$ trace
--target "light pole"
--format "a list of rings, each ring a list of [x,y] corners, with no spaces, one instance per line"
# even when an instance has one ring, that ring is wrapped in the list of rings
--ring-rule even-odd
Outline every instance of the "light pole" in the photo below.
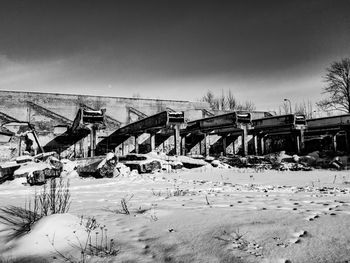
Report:
[[[290,114],[292,114],[292,110],[291,101],[290,100],[285,98],[284,101],[288,101],[289,103],[290,108],[289,106],[290,109]]]

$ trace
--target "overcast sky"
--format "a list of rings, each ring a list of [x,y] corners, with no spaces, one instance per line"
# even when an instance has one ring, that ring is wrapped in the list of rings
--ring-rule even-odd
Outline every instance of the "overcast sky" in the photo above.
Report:
[[[285,97],[294,103],[309,99],[314,102],[321,98],[322,80],[326,68],[333,61],[350,56],[350,1],[300,0],[213,1],[173,0],[108,1],[104,0],[58,1],[45,0],[41,1],[9,1],[1,0],[0,5],[0,89],[5,90],[50,92],[130,97],[138,93],[141,97],[183,100],[198,100],[208,89],[218,94],[231,90],[240,101],[252,100],[260,110],[276,110]]]

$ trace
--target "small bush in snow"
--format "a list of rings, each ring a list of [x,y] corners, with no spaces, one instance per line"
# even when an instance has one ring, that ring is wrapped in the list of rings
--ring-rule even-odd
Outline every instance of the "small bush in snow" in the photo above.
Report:
[[[71,247],[77,248],[80,252],[80,258],[76,258],[69,254],[64,254],[56,249],[55,246],[54,239],[49,241],[51,244],[55,251],[57,256],[67,262],[74,263],[84,263],[89,262],[89,257],[94,256],[102,258],[106,258],[110,256],[115,256],[119,254],[119,250],[115,248],[115,244],[114,239],[108,239],[108,230],[105,225],[100,225],[94,217],[89,217],[85,219],[81,216],[80,226],[84,226],[84,229],[87,234],[86,241],[82,242],[76,234],[76,236],[79,245]]]
[[[3,231],[9,231],[8,238],[10,240],[18,237],[30,231],[33,224],[43,217],[48,215],[68,212],[70,204],[69,180],[65,184],[61,177],[57,185],[56,179],[52,179],[50,182],[49,189],[45,185],[40,193],[35,193],[33,200],[26,203],[24,208],[16,206],[7,206],[3,208],[0,208],[0,222],[6,225],[8,227]]]

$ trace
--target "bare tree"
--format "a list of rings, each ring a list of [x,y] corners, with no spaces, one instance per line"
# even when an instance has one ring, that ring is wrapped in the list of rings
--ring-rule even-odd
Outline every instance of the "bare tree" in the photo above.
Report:
[[[254,111],[256,109],[255,104],[251,101],[247,101],[243,104],[239,104],[236,106],[236,110],[245,111]]]
[[[295,108],[294,112],[297,114],[301,114],[305,115],[306,118],[309,119],[313,118],[313,106],[311,101],[309,100],[308,99],[307,104],[304,100],[302,103],[297,103],[295,104]]]
[[[215,102],[214,95],[212,91],[208,90],[206,94],[203,96],[201,100],[205,102],[209,103],[210,107],[213,109],[217,108],[216,107]]]
[[[233,95],[231,91],[232,90],[229,90],[227,96],[227,105],[229,110],[232,110],[236,108],[238,103],[236,99]]]
[[[217,108],[220,110],[227,110],[227,99],[223,91],[222,92],[222,93],[220,97],[218,98],[217,99],[219,107]]]
[[[338,62],[333,62],[329,68],[327,68],[327,73],[325,77],[326,86],[323,93],[327,93],[329,96],[329,98],[324,99],[317,103],[320,108],[326,111],[337,110],[345,112],[350,113],[350,58],[345,58]]]
[[[219,97],[215,97],[212,91],[209,90],[202,98],[201,101],[208,102],[212,110],[234,111],[252,111],[256,109],[255,105],[252,101],[248,101],[244,102],[244,104],[239,103],[232,93],[230,89],[226,95],[223,91]]]

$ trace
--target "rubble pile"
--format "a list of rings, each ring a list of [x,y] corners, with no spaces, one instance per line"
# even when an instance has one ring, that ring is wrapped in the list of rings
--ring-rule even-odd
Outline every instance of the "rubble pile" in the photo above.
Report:
[[[303,156],[294,155],[292,156],[287,154],[283,151],[278,152],[261,156],[250,155],[246,157],[236,156],[232,156],[228,157],[222,156],[218,159],[222,162],[234,167],[243,168],[252,168],[258,170],[268,170],[272,169],[282,171],[309,171],[314,168],[333,169],[339,170],[347,168],[348,159],[349,158],[345,156],[341,157],[337,156],[333,157],[317,151],[308,154]]]
[[[58,158],[57,154],[54,152],[50,152],[46,153],[42,153],[34,156],[26,155],[20,156],[11,160],[0,165],[0,182],[17,178],[25,178],[30,185],[41,184],[45,183],[47,179],[51,178],[55,178],[60,176],[63,168],[63,165]]]
[[[139,174],[146,173],[151,173],[164,171],[169,172],[185,168],[188,169],[206,166],[211,166],[215,168],[228,169],[233,167],[244,168],[251,168],[257,171],[270,170],[272,169],[280,171],[309,171],[315,168],[323,168],[340,170],[348,167],[348,156],[331,156],[325,153],[316,151],[303,156],[293,155],[289,155],[282,151],[262,156],[249,155],[245,157],[232,155],[215,158],[210,156],[206,157],[200,155],[194,156],[171,156],[154,152],[146,154],[130,154],[118,157],[113,153],[109,153],[105,156],[82,158],[70,160],[66,159],[59,160],[56,152],[43,153],[33,156],[25,155],[14,158],[10,161],[0,164],[0,183],[17,178],[25,178],[30,185],[41,184],[45,183],[47,179],[63,176],[68,177],[78,177],[111,178],[130,175],[131,171],[136,170]]]
[[[116,170],[117,160],[116,156],[112,153],[108,153],[106,156],[106,158],[104,159],[98,164],[97,169],[98,172],[101,177],[107,177],[109,178],[114,177],[115,173],[113,172]]]
[[[137,170],[139,174],[144,173],[151,173],[156,171],[160,171],[162,168],[161,161],[157,159],[151,157],[145,154],[129,154],[127,155],[119,158],[119,161],[132,170]]]

